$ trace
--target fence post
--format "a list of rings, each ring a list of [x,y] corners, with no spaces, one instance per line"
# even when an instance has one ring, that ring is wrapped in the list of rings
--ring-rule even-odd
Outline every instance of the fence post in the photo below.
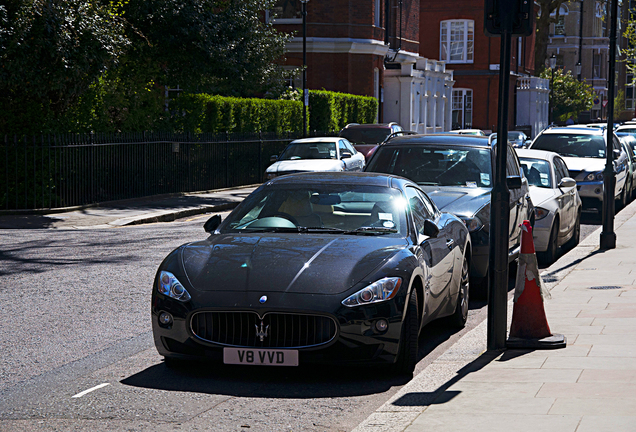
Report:
[[[226,131],[226,152],[225,156],[226,162],[226,187],[230,187],[229,180],[229,171],[230,167],[229,158],[229,142],[230,138],[229,135],[229,131]]]
[[[263,142],[262,131],[259,130],[259,138],[258,159],[258,174],[257,178],[259,183],[263,181],[262,159],[262,152]]]

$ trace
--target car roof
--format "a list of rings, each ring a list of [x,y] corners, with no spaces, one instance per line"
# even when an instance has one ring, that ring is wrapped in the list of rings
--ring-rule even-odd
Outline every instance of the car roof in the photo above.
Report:
[[[543,130],[540,134],[560,134],[583,135],[605,135],[605,128],[600,128],[581,126],[569,126],[567,127],[554,127]]]
[[[519,148],[515,150],[519,158],[529,158],[545,160],[550,161],[559,154],[552,152],[543,150],[523,149]]]
[[[311,138],[305,138],[294,140],[289,144],[302,144],[309,143],[322,142],[327,143],[331,142],[336,143],[344,138],[341,137],[315,137]]]
[[[371,185],[369,186],[390,187],[396,185],[415,184],[409,180],[401,177],[389,174],[369,172],[304,172],[277,177],[266,182],[268,184],[284,185],[295,184],[308,184],[318,182],[328,184]]]
[[[375,128],[382,129],[389,128],[393,126],[399,126],[397,123],[393,122],[389,123],[384,123],[362,124],[356,124],[358,123],[347,124],[344,129],[377,129]]]
[[[449,134],[440,133],[438,134],[418,134],[394,137],[380,147],[404,145],[430,145],[453,146],[464,146],[490,148],[488,137],[483,136],[471,135]]]

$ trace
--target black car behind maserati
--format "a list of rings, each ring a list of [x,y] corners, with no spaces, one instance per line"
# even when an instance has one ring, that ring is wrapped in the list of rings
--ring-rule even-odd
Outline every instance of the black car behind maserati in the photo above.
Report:
[[[470,237],[464,223],[454,216],[441,212],[416,184],[396,176],[366,173],[306,173],[286,176],[266,182],[242,202],[222,223],[219,216],[212,217],[204,227],[211,234],[206,240],[185,244],[169,254],[158,269],[152,291],[152,325],[156,348],[170,366],[187,359],[211,359],[230,364],[294,366],[313,362],[385,364],[398,373],[412,373],[417,360],[418,335],[422,327],[433,319],[446,317],[450,324],[461,327],[465,324],[468,310],[468,271],[471,258]]]
[[[475,293],[484,296],[486,292],[489,258],[491,193],[494,177],[496,142],[485,137],[447,134],[405,136],[392,138],[380,147],[366,166],[365,171],[391,174],[406,177],[419,185],[441,210],[457,215],[466,223],[472,237],[472,252],[471,273]],[[534,207],[530,198],[528,182],[524,176],[514,149],[508,143],[506,174],[511,181],[509,199],[510,210],[508,248],[509,262],[517,258],[520,246],[521,230],[520,225],[525,219],[534,223]]]

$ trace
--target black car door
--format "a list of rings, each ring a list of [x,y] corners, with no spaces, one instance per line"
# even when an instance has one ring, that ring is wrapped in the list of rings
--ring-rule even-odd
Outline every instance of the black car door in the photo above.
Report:
[[[428,293],[428,313],[435,314],[443,304],[451,287],[454,264],[454,255],[457,249],[448,227],[439,225],[439,215],[432,214],[421,195],[420,191],[413,187],[407,187],[406,192],[410,210],[415,225],[418,241],[422,249],[423,256],[421,258],[429,268]],[[424,222],[427,219],[437,224],[440,231],[436,238],[424,236]]]

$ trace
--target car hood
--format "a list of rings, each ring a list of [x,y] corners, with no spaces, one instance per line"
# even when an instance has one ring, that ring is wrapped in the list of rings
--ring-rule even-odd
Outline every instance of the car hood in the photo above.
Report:
[[[556,190],[551,188],[543,188],[535,186],[530,186],[529,191],[532,202],[535,207],[542,207],[548,201],[556,198],[558,194]]]
[[[344,292],[362,280],[379,266],[408,245],[405,238],[374,236],[340,236],[328,235],[263,233],[259,234],[223,234],[211,236],[208,240],[186,245],[182,250],[182,262],[190,283],[194,289],[202,291],[245,291],[320,294],[335,294]]]
[[[572,157],[562,157],[570,171],[578,171],[595,172],[604,170],[606,159],[602,158],[594,158]]]
[[[434,202],[440,210],[462,216],[471,216],[477,213],[481,208],[490,203],[491,193],[491,189],[487,188],[455,187],[453,186],[420,186]]]
[[[332,159],[300,159],[298,160],[287,160],[275,162],[274,164],[267,168],[266,173],[272,173],[294,171],[343,171],[343,161]]]

